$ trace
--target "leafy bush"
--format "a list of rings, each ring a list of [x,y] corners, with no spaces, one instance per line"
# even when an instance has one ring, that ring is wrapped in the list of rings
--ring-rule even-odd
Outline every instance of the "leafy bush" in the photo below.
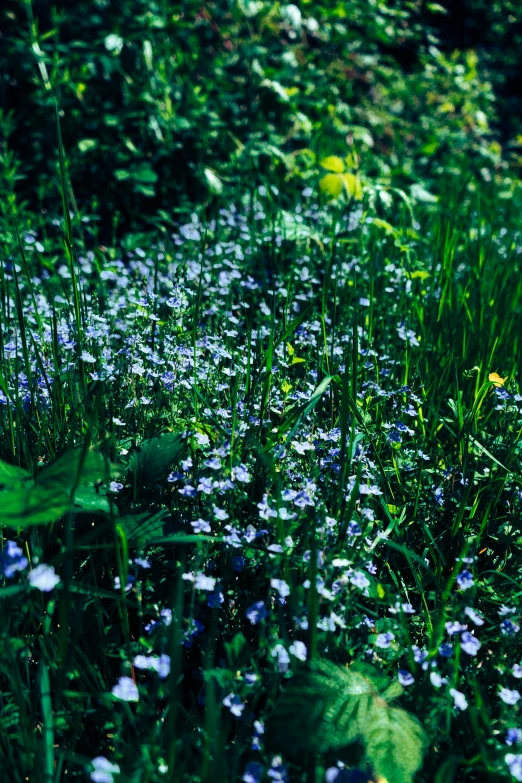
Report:
[[[286,193],[291,183],[301,187],[317,169],[317,160],[329,154],[351,155],[351,167],[404,189],[421,182],[426,191],[447,172],[450,161],[468,157],[474,171],[493,178],[501,163],[500,148],[488,129],[495,116],[492,90],[478,73],[475,53],[447,56],[437,49],[437,41],[411,3],[390,4],[364,0],[341,4],[333,0],[303,7],[257,2],[202,3],[193,1],[165,5],[134,0],[118,3],[101,1],[49,6],[42,2],[22,4],[9,2],[3,11],[7,45],[3,60],[5,109],[16,106],[16,130],[10,142],[32,180],[18,183],[19,193],[37,207],[51,208],[57,194],[45,187],[35,191],[33,181],[46,182],[55,172],[54,99],[60,104],[64,142],[70,162],[69,177],[80,210],[104,218],[104,233],[117,223],[122,231],[139,218],[163,210],[165,219],[186,197],[200,201],[225,187],[233,190],[266,177]]]

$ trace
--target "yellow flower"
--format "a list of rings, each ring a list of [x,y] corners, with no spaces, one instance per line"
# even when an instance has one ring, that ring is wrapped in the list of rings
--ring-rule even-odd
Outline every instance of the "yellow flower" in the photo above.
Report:
[[[502,378],[495,372],[488,374],[488,380],[494,384],[494,386],[498,387],[502,387],[507,379],[508,376],[504,377],[506,378]]]

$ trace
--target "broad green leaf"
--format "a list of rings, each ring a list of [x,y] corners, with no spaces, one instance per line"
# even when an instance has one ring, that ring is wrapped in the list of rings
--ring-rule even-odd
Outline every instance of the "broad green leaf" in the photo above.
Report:
[[[9,487],[31,478],[29,472],[22,468],[7,463],[3,461],[0,461],[0,486]]]
[[[382,693],[382,697],[388,701],[392,701],[402,695],[404,691],[403,687],[398,680],[393,680],[388,686]]]
[[[342,748],[355,740],[359,734],[375,692],[371,681],[362,674],[348,668],[343,668],[325,661],[316,661],[302,673],[294,676],[283,693],[267,726],[267,743],[275,749],[290,748],[292,756],[310,752],[322,753],[328,750]]]
[[[74,497],[74,511],[110,514],[111,510],[110,503],[106,495],[97,491],[94,486],[84,485],[80,485],[75,492]],[[113,506],[113,513],[117,514],[116,508]]]
[[[416,772],[422,766],[423,751],[425,740],[424,732],[419,722],[404,710],[398,708],[384,707],[379,701],[375,701],[369,713],[363,728],[363,738],[366,750],[367,759],[377,776],[385,778],[390,783],[411,783]]]
[[[44,486],[56,485],[66,491],[71,491],[75,485],[84,484],[94,484],[106,478],[105,460],[99,452],[89,450],[84,454],[82,449],[78,448],[61,456],[40,472],[36,479],[35,484]]]
[[[83,494],[83,501],[90,504],[90,508],[86,510],[103,510],[103,499],[99,495],[96,509],[94,507],[92,493],[88,503],[87,492],[89,487],[95,492],[94,485],[105,478],[105,461],[100,453],[89,450],[77,449],[63,455],[41,471],[33,483],[28,481],[24,486],[15,486],[0,492],[0,524],[16,528],[22,528],[39,524],[50,524],[60,519],[67,511],[74,510],[73,491],[81,507]]]
[[[150,511],[134,514],[129,514],[124,516],[119,519],[119,523],[124,529],[129,542],[135,544],[135,543],[144,544],[155,538],[161,537],[164,533],[164,520],[168,513],[167,509],[162,509],[152,513]]]
[[[137,489],[149,488],[155,484],[164,481],[172,468],[180,459],[186,448],[186,437],[182,434],[172,432],[163,434],[157,437],[143,441],[136,449],[129,462],[129,472]]]
[[[31,525],[51,523],[61,518],[71,507],[71,500],[70,493],[58,487],[35,485],[30,488],[18,488],[4,491],[0,493],[0,525],[18,528],[23,528]]]
[[[324,660],[316,660],[291,679],[282,694],[267,725],[266,741],[269,748],[281,750],[296,757],[311,753],[321,754],[333,750],[338,750],[354,742],[367,744],[367,756],[379,776],[387,779],[389,783],[410,783],[411,777],[421,764],[424,735],[421,725],[404,710],[389,707],[386,699],[399,695],[392,681],[369,664],[359,663],[350,667],[341,667]],[[387,762],[387,753],[394,759],[392,763]],[[402,751],[407,755],[406,759],[398,758]],[[396,739],[393,738],[393,726],[397,729]],[[398,772],[392,773],[391,768],[395,765]]]

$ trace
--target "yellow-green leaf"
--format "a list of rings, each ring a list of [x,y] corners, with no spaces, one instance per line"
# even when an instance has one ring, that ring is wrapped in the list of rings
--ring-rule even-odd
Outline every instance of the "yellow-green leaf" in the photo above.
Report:
[[[423,270],[416,270],[408,275],[412,279],[417,279],[417,278],[423,281],[428,278],[430,275],[429,271]]]
[[[343,179],[341,174],[327,174],[320,180],[319,185],[321,191],[328,194],[331,198],[337,198],[341,194],[343,187]]]
[[[330,171],[337,173],[341,173],[345,171],[345,166],[344,162],[340,157],[336,156],[328,156],[320,161],[320,165],[324,168]]]
[[[349,173],[345,173],[341,175],[343,183],[348,195],[355,198],[355,199],[360,200],[363,194],[361,185],[358,174]]]
[[[383,229],[387,233],[385,234],[390,234],[395,233],[395,229],[391,224],[384,220],[377,218],[373,218],[372,223],[378,227]]]

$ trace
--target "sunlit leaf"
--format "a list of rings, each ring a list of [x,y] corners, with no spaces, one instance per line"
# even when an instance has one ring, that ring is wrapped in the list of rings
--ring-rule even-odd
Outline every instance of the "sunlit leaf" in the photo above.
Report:
[[[345,164],[342,158],[335,156],[329,156],[320,160],[320,165],[325,169],[337,173],[343,173],[345,169]]]
[[[341,193],[343,189],[344,183],[342,175],[338,174],[328,174],[321,179],[319,183],[320,190],[333,198],[337,198]]]
[[[417,720],[402,709],[391,707],[385,709],[377,702],[373,702],[363,728],[363,735],[367,759],[376,774],[384,778],[390,783],[411,783],[415,774],[422,764],[423,751],[425,740],[423,729]]]
[[[358,174],[349,173],[345,173],[339,176],[342,177],[342,182],[348,195],[349,196],[359,200],[362,198],[363,194],[362,188]]]
[[[209,168],[204,168],[204,174],[207,186],[211,193],[218,195],[222,193],[223,189],[223,183],[215,173]]]

